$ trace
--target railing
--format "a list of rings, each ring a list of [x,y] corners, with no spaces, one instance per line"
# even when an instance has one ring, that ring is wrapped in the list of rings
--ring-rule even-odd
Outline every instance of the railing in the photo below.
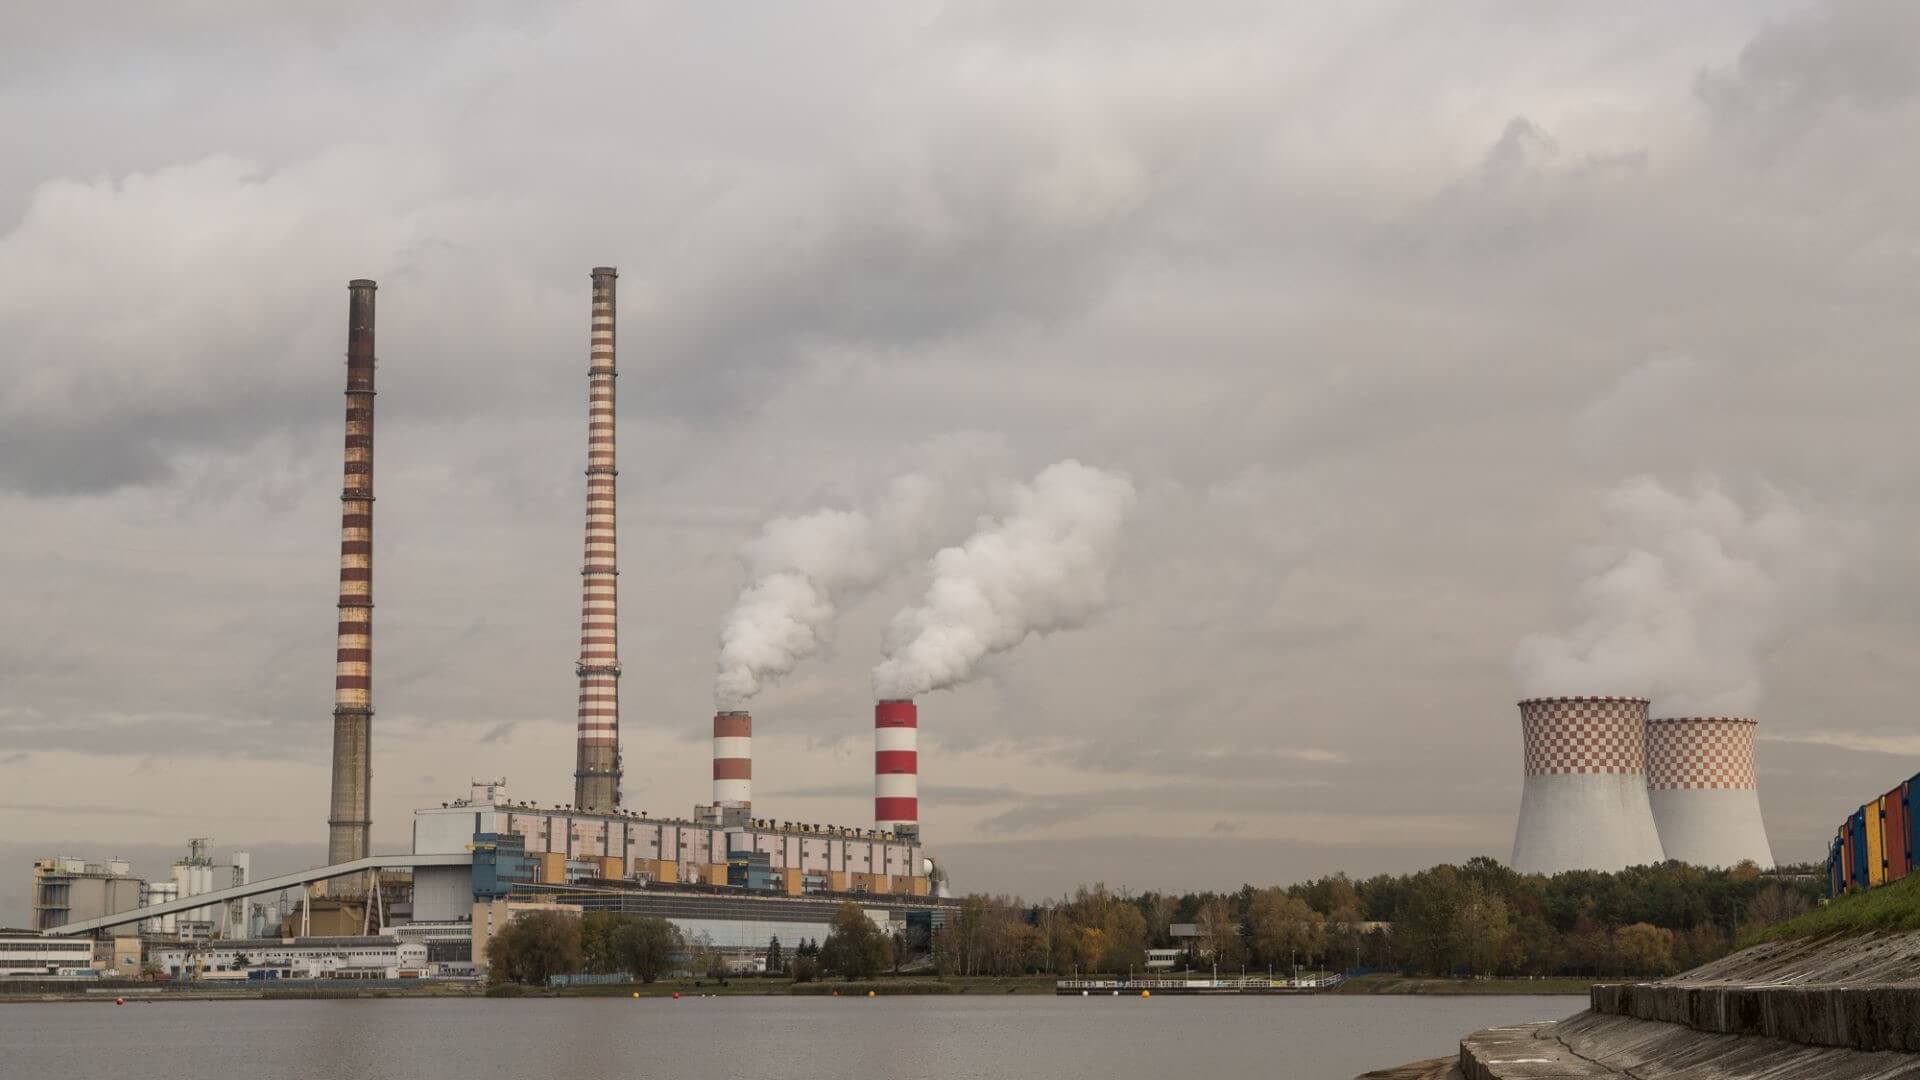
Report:
[[[1111,978],[1075,978],[1056,980],[1057,990],[1117,991],[1162,990],[1214,990],[1237,991],[1306,990],[1330,989],[1344,982],[1346,976],[1336,973],[1313,973],[1290,977],[1271,978],[1256,976],[1222,978],[1210,977],[1149,978],[1145,977]]]

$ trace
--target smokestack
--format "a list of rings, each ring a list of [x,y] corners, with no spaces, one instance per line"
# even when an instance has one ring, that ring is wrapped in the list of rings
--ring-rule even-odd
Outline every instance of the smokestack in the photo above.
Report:
[[[748,711],[717,711],[713,721],[713,802],[716,808],[751,808],[751,746],[752,720]]]
[[[875,707],[875,820],[877,828],[914,839],[918,839],[917,780],[917,708],[911,699],[878,700]]]
[[[580,657],[576,666],[579,684],[575,807],[590,812],[612,812],[620,805],[619,707],[618,703],[616,497],[615,438],[615,268],[601,266],[592,270],[592,305],[590,346],[586,520]]]
[[[1640,698],[1606,697],[1533,698],[1519,703],[1523,726],[1525,779],[1512,860],[1513,868],[1522,872],[1551,874],[1569,870],[1617,871],[1628,866],[1660,863],[1664,856],[1649,802],[1645,769],[1648,700]]]
[[[370,732],[373,713],[371,691],[372,539],[375,371],[375,281],[358,279],[350,281],[341,545],[337,626],[336,676],[328,862],[336,865],[369,855],[371,759]]]
[[[1730,867],[1748,859],[1764,870],[1774,865],[1758,802],[1754,757],[1756,721],[1744,717],[1682,717],[1651,720],[1646,729],[1649,799],[1666,858],[1706,867]]]

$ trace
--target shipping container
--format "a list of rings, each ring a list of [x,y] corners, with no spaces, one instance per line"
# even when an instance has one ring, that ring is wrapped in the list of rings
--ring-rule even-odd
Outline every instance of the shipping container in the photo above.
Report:
[[[1920,843],[1916,843],[1915,799],[1920,796],[1920,786],[1914,778],[1905,782],[1901,785],[1907,873],[1914,873],[1916,852],[1920,852]]]
[[[1885,879],[1889,884],[1905,877],[1909,869],[1907,847],[1906,801],[1905,785],[1903,784],[1888,792],[1883,798],[1886,875]]]
[[[1880,801],[1876,799],[1863,806],[1866,868],[1865,878],[1867,888],[1877,887],[1885,882],[1885,869],[1883,820]]]
[[[1850,870],[1849,883],[1852,888],[1861,889],[1868,887],[1866,834],[1865,833],[1865,810],[1861,807],[1848,820],[1849,866]]]

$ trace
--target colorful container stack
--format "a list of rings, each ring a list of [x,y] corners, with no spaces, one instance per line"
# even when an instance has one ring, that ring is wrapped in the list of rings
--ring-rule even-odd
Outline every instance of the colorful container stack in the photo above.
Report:
[[[1900,880],[1910,873],[1915,850],[1920,848],[1920,836],[1916,836],[1914,798],[1918,775],[1860,807],[1841,825],[1830,844],[1827,864],[1829,893],[1835,897],[1848,891],[1868,889]]]

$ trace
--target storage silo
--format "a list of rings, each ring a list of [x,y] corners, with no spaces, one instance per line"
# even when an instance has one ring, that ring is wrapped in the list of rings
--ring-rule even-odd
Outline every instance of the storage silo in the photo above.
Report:
[[[1756,722],[1746,717],[1677,717],[1653,719],[1647,725],[1647,778],[1650,802],[1666,858],[1702,866],[1729,867],[1748,860],[1765,869],[1774,865],[1758,802],[1754,754]]]
[[[1569,870],[1615,870],[1663,861],[1663,852],[1650,805],[1645,770],[1648,699],[1624,697],[1559,697],[1530,699],[1518,703],[1522,718],[1525,777],[1511,865],[1520,872],[1551,874]]]

